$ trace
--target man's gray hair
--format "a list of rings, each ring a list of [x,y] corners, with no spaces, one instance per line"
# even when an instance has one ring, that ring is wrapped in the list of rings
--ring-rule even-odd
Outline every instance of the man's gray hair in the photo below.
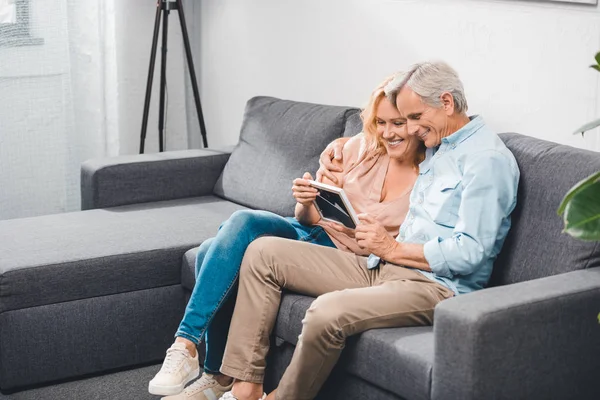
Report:
[[[422,98],[423,102],[433,107],[442,107],[441,97],[443,93],[448,92],[453,96],[455,110],[459,113],[463,113],[467,111],[468,107],[464,92],[464,87],[457,73],[454,69],[444,62],[437,61],[435,62],[424,62],[413,65],[407,72],[397,74],[393,80],[385,86],[384,90],[387,97],[393,104],[396,104],[396,98],[401,89],[405,86],[409,87],[413,91]]]

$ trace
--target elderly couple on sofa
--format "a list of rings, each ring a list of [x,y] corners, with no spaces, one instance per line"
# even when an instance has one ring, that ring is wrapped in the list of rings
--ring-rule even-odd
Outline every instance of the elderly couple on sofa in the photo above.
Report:
[[[479,116],[468,116],[463,86],[456,72],[444,62],[424,62],[386,79],[372,94],[362,114],[363,132],[351,139],[338,139],[323,151],[317,179],[343,188],[359,216],[360,223],[354,230],[321,218],[313,203],[318,191],[308,184],[310,173],[293,181],[292,191],[296,201],[295,218],[287,218],[265,211],[238,211],[222,224],[216,236],[201,244],[196,261],[196,283],[181,323],[159,373],[149,382],[149,392],[171,399],[306,400],[315,398],[336,363],[348,337],[374,328],[426,325],[432,324],[434,306],[445,299],[484,288],[491,275],[493,263],[510,228],[510,215],[516,204],[519,171],[514,156]],[[293,357],[276,390],[266,395],[262,386],[271,331],[276,320],[282,289],[317,297],[304,316],[303,327]],[[198,345],[203,337],[206,341],[206,356],[202,376],[184,390],[184,386],[199,376]]]

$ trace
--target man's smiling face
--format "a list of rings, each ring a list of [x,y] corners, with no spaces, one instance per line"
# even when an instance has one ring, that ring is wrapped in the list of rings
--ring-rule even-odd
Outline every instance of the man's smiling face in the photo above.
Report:
[[[443,106],[439,108],[433,107],[428,105],[423,102],[421,97],[408,87],[404,86],[397,95],[396,100],[396,105],[402,117],[406,119],[407,123],[408,134],[414,136],[423,141],[427,148],[432,148],[440,145],[442,138],[447,136],[452,132],[448,132],[448,109]]]

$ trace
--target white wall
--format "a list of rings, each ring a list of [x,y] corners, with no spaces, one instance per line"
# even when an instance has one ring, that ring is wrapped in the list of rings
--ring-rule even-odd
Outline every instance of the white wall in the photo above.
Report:
[[[582,124],[600,116],[600,75],[587,67],[600,47],[600,13],[596,6],[514,1],[469,0],[232,0],[201,0],[201,92],[211,146],[236,143],[245,102],[254,95],[271,95],[289,99],[331,104],[362,106],[374,86],[387,75],[412,63],[433,58],[446,60],[459,71],[465,84],[471,113],[482,115],[497,132],[513,131],[570,145],[600,150],[600,136],[596,132],[583,138],[569,134]]]
[[[120,154],[135,154],[139,152],[140,134],[149,61],[156,10],[155,1],[143,0],[116,1],[115,14],[116,18],[117,58],[117,70],[119,98],[118,102]],[[166,150],[186,149],[188,147],[185,97],[184,54],[178,12],[172,11],[169,17],[167,68],[167,126],[166,133],[167,143]],[[158,152],[158,109],[161,57],[161,46],[162,36],[159,35],[156,63],[154,73],[153,88],[145,149],[145,153]]]

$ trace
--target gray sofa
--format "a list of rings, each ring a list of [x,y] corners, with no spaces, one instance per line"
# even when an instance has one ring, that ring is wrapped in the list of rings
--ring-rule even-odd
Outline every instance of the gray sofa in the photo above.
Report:
[[[82,212],[0,221],[0,390],[0,399],[107,399],[152,399],[144,390],[169,346],[194,283],[194,260],[197,246],[216,232],[220,223],[236,210],[253,207],[291,216],[294,203],[290,190],[291,179],[317,169],[319,152],[334,138],[353,135],[360,130],[359,110],[257,97],[247,103],[239,144],[234,149],[182,151],[87,161],[82,167]],[[372,330],[351,339],[336,370],[318,398],[322,399],[600,399],[600,256],[600,244],[577,241],[561,233],[561,219],[554,213],[564,193],[576,182],[600,168],[600,155],[508,132],[501,137],[514,154],[522,171],[518,204],[513,216],[513,226],[495,266],[489,289],[443,301],[435,310],[435,326]],[[274,387],[289,361],[301,327],[301,318],[313,299],[287,292],[282,301],[269,356],[267,387]]]

